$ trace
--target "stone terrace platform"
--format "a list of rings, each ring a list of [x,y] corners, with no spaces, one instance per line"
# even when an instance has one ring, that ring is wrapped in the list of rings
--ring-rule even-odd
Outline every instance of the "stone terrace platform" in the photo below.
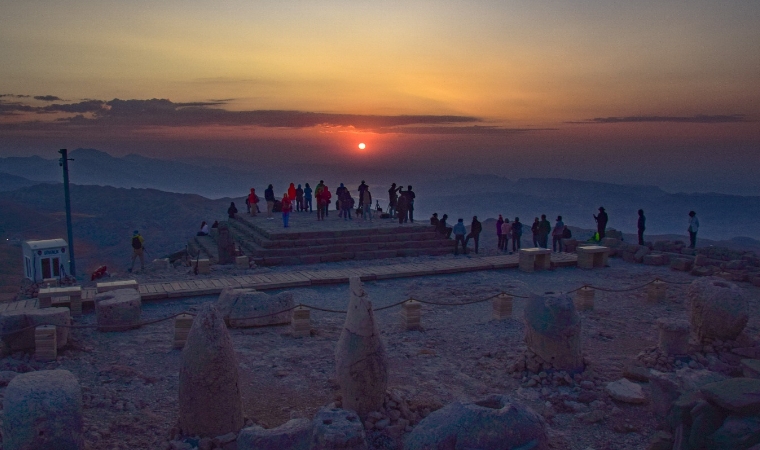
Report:
[[[254,217],[244,214],[228,221],[230,231],[239,248],[257,264],[262,266],[308,264],[356,259],[366,260],[396,257],[409,257],[425,255],[441,255],[453,252],[453,241],[438,234],[426,221],[399,225],[396,220],[375,218],[372,222],[357,219],[346,221],[338,217],[337,211],[332,211],[325,221],[316,221],[316,213],[291,213],[289,229],[283,227],[280,213],[276,213],[274,220],[267,220],[264,213]],[[195,237],[190,243],[213,262],[218,258],[215,236]]]

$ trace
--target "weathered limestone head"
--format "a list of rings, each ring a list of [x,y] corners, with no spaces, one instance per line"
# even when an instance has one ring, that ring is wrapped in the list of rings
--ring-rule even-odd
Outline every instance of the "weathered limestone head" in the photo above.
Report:
[[[687,292],[691,302],[691,311],[690,318],[692,330],[700,341],[707,338],[722,339],[735,339],[744,329],[748,321],[749,304],[745,292],[737,285],[719,278],[702,278],[691,283]]]
[[[367,294],[364,290],[359,278],[351,278],[349,287],[350,297],[345,324],[336,347],[336,376],[341,389],[344,408],[354,410],[364,419],[369,412],[378,410],[382,407],[387,386],[388,374],[388,366],[386,353],[376,325],[372,305]]]
[[[205,303],[194,320],[182,353],[179,381],[179,425],[184,434],[213,437],[240,430],[244,424],[238,374],[238,366],[231,338],[222,317],[211,303]]]
[[[558,294],[548,293],[540,296],[533,296],[529,299],[524,311],[524,321],[526,328],[525,340],[528,348],[546,362],[552,364],[554,369],[576,372],[584,369],[581,342],[581,321],[571,297],[565,294]]]

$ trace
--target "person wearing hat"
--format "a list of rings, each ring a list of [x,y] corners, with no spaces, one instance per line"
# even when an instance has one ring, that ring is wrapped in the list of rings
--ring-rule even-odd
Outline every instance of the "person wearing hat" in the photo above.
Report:
[[[141,265],[141,270],[144,271],[144,250],[145,250],[143,237],[140,235],[138,230],[134,230],[133,235],[131,241],[133,252],[130,269],[127,271],[132,272],[136,258],[139,257]]]
[[[597,228],[600,242],[605,236],[605,232],[606,226],[608,222],[608,216],[606,212],[604,207],[599,207],[599,214],[594,216],[595,221],[596,219],[597,224]]]
[[[696,212],[692,210],[689,213],[689,225],[688,230],[690,238],[690,244],[689,248],[695,249],[696,245],[696,238],[699,227],[699,221],[696,216]]]
[[[363,193],[368,189],[368,187],[365,183],[365,180],[362,180],[360,185],[358,187],[359,196],[358,194],[359,202],[357,208],[363,211],[364,201],[364,197]]]

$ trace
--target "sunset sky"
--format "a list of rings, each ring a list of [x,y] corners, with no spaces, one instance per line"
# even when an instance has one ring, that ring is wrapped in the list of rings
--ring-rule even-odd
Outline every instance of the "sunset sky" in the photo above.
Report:
[[[760,195],[760,2],[756,0],[652,0],[398,1],[132,1],[76,0],[56,2],[30,0],[3,2],[0,10],[0,156],[42,155],[52,159],[58,148],[92,147],[117,155],[136,153],[163,158],[223,158],[256,167],[285,162],[343,164],[347,167],[395,167],[445,173],[492,173],[513,178],[546,176],[659,185],[669,190],[714,191]]]

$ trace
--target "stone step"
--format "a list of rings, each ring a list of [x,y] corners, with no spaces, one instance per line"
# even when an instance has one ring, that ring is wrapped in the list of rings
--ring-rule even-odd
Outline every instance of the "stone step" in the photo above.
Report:
[[[312,255],[290,256],[276,256],[254,257],[252,259],[255,263],[261,266],[312,264],[327,262],[332,262],[355,259],[360,260],[367,260],[400,257],[431,256],[439,256],[453,253],[453,244],[449,243],[445,248],[441,247],[413,249],[409,248],[403,249],[382,250],[355,252],[340,252]]]
[[[212,263],[218,260],[218,247],[216,241],[210,236],[196,236],[195,241],[198,245],[201,250],[208,256]]]

